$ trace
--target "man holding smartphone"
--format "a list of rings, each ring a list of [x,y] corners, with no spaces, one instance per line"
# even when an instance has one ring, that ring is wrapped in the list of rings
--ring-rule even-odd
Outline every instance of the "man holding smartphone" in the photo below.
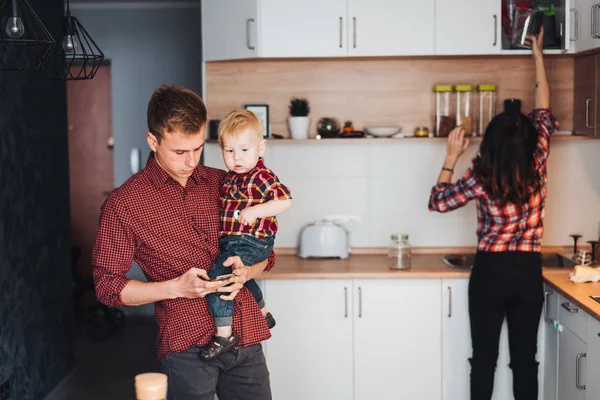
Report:
[[[160,370],[169,376],[169,399],[186,400],[213,400],[216,393],[220,400],[271,400],[268,372],[260,342],[270,337],[270,331],[257,303],[243,284],[273,266],[274,255],[254,266],[245,266],[238,257],[230,257],[223,265],[233,266],[233,277],[211,282],[206,271],[219,255],[218,239],[220,218],[219,195],[225,172],[198,164],[205,143],[206,109],[201,97],[191,91],[175,86],[162,86],[154,92],[148,106],[148,131],[146,138],[151,151],[145,168],[112,192],[103,205],[93,255],[94,274],[97,296],[102,303],[112,306],[132,306],[154,303],[158,326],[157,349]],[[237,301],[232,325],[240,331],[238,348],[209,361],[202,361],[199,356],[201,350],[210,340],[215,328],[204,297],[212,292],[223,292],[223,299]],[[149,282],[130,280],[125,276],[134,261],[140,266]]]

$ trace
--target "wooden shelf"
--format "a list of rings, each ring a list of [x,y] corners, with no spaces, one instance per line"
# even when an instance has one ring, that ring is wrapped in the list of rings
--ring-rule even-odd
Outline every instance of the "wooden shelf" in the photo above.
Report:
[[[447,137],[418,137],[396,138],[346,138],[342,139],[338,138],[330,139],[320,139],[318,140],[314,138],[304,139],[293,139],[289,138],[277,139],[268,139],[269,144],[277,143],[290,144],[299,144],[320,143],[318,142],[326,143],[339,142],[339,141],[355,143],[364,142],[402,142],[423,142],[427,141],[434,142],[443,142],[447,141]],[[552,137],[552,142],[576,141],[585,140],[593,140],[593,138],[581,135],[558,134]],[[482,137],[480,136],[468,138],[473,142],[481,142]],[[206,140],[206,143],[218,143],[217,140]]]

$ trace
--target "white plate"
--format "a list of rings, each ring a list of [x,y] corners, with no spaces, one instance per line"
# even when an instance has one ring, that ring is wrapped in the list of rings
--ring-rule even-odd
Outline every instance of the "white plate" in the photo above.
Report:
[[[374,136],[381,137],[388,137],[392,136],[401,131],[401,127],[365,127],[365,130],[370,134]]]

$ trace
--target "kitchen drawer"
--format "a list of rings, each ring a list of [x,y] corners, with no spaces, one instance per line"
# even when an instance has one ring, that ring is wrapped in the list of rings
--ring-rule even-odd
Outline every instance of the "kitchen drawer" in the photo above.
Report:
[[[586,343],[587,339],[587,326],[588,316],[577,304],[562,296],[560,296],[559,301],[560,306],[559,309],[559,322],[570,330]]]

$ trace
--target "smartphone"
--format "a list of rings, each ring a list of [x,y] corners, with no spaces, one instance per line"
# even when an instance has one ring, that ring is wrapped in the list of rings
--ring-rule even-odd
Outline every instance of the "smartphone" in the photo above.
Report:
[[[236,275],[232,273],[232,274],[221,275],[211,279],[210,281],[212,282],[217,281],[227,280],[228,279],[235,276]]]

